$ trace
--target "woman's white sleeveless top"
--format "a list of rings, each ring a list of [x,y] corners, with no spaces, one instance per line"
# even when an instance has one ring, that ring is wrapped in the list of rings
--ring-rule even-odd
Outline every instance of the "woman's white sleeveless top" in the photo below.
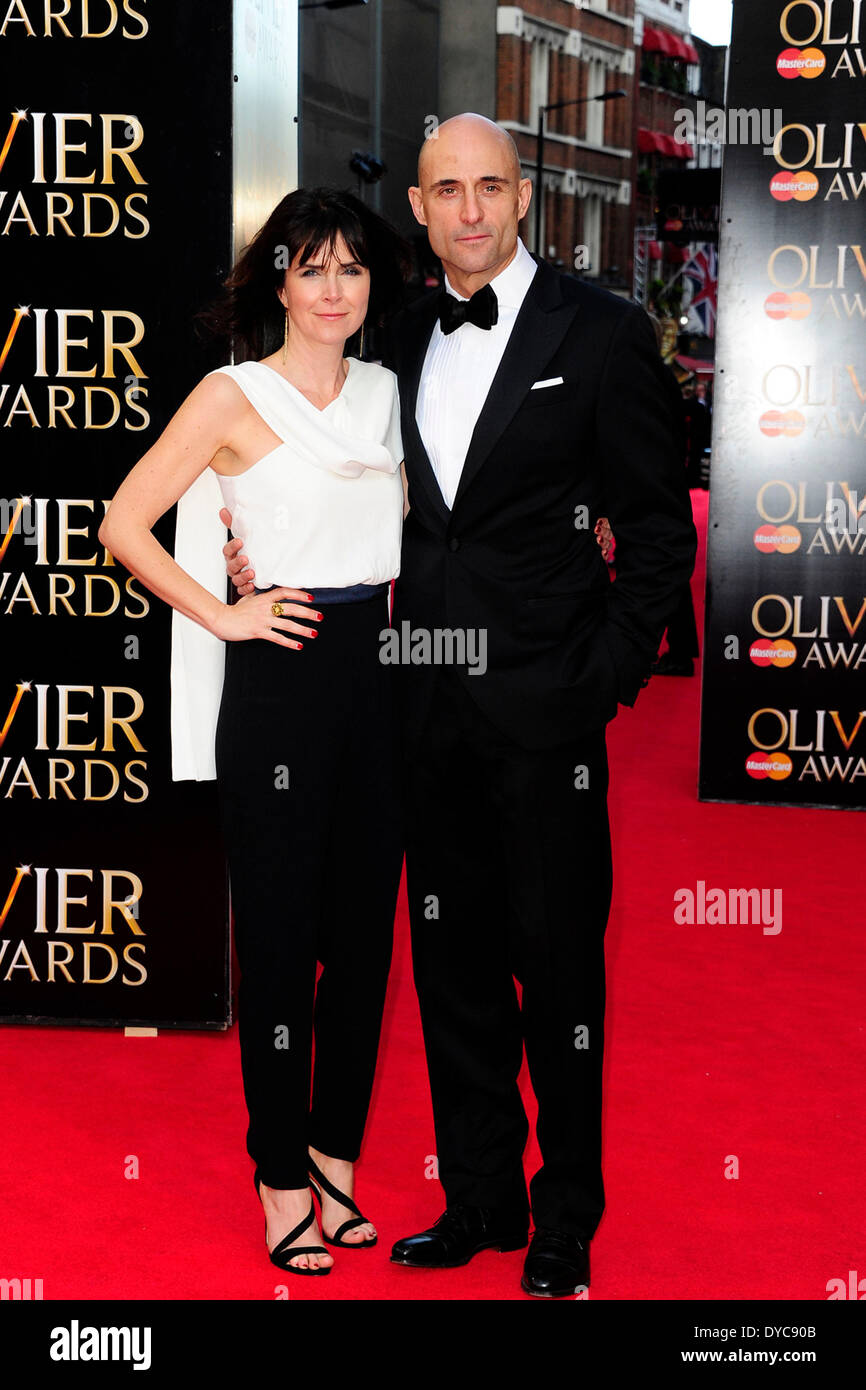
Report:
[[[396,375],[382,367],[352,359],[340,395],[321,412],[273,369],[256,361],[216,369],[232,378],[281,442],[240,475],[229,477],[207,469],[178,502],[175,553],[178,564],[222,600],[226,595],[224,530],[217,514],[223,504],[233,513],[232,534],[242,537],[259,589],[275,584],[310,589],[380,583],[399,574],[403,495],[399,466],[403,458]],[[172,622],[171,695],[172,779],[215,779],[214,741],[224,673],[225,643],[175,610]]]
[[[233,519],[232,534],[241,537],[259,588],[277,585],[309,588],[381,583],[399,574],[403,495],[399,470],[402,454],[396,375],[384,368],[350,359],[348,374],[338,397],[321,411],[270,366],[254,361],[217,369],[232,378],[282,443],[237,477],[219,475],[219,486]]]

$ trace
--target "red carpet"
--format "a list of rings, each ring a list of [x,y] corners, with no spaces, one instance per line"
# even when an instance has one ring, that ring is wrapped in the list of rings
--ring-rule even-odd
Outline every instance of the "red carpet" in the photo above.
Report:
[[[864,821],[852,813],[707,805],[696,802],[699,680],[656,679],[610,733],[615,890],[607,941],[608,989],[605,1146],[607,1210],[592,1247],[591,1299],[825,1299],[827,1281],[864,1266],[863,1111],[865,939],[856,900]],[[45,1298],[272,1299],[283,1284],[293,1299],[518,1299],[522,1253],[483,1253],[465,1268],[430,1275],[389,1265],[390,1243],[434,1221],[444,1207],[438,1185],[427,1177],[435,1147],[402,902],[378,1082],[357,1187],[362,1208],[377,1224],[381,1240],[374,1251],[341,1252],[327,1280],[283,1275],[266,1260],[263,1215],[250,1178],[236,1028],[227,1035],[165,1032],[156,1039],[127,1039],[117,1030],[4,1028],[1,1277],[42,1278]],[[673,921],[673,894],[703,879],[709,886],[784,888],[782,933],[766,937],[759,926],[678,926]],[[706,495],[695,493],[696,521],[706,534]],[[539,1161],[533,1141],[526,1156],[529,1172]],[[724,1176],[733,1156],[738,1160],[739,1178]],[[124,1176],[135,1159],[139,1177]],[[702,588],[703,555],[694,588]]]

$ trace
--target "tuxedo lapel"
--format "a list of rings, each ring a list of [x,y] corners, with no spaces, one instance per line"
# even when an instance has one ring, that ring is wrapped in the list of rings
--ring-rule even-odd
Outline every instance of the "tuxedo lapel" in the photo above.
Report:
[[[453,504],[453,512],[495,445],[510,423],[524,398],[558,348],[578,309],[576,303],[564,301],[559,282],[559,275],[544,263],[540,263],[517,317],[509,340],[474,430]]]
[[[430,340],[437,318],[438,293],[419,301],[408,310],[405,317],[403,364],[404,407],[400,414],[405,457],[409,458],[410,483],[420,483],[437,511],[446,523],[451,514],[443,497],[416,420],[417,401],[423,367]]]

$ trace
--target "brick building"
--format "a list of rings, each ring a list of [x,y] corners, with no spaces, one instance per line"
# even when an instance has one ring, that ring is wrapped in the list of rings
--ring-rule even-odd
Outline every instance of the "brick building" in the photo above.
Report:
[[[645,304],[651,297],[652,283],[668,284],[690,252],[655,240],[656,197],[659,175],[666,170],[681,169],[696,164],[693,144],[675,137],[683,110],[695,112],[701,85],[701,59],[689,33],[689,0],[635,0],[635,42],[638,58],[638,94],[635,142],[636,151],[634,296]]]
[[[633,228],[635,77],[634,0],[525,0],[522,6],[500,4],[497,13],[498,121],[511,131],[518,145],[524,175],[536,179],[538,108],[558,102],[577,103],[547,114],[544,142],[541,245],[536,245],[534,208],[521,229],[527,245],[564,269],[573,269],[624,295],[630,295]],[[601,103],[592,98],[622,88],[627,96]],[[587,250],[575,262],[575,247]]]

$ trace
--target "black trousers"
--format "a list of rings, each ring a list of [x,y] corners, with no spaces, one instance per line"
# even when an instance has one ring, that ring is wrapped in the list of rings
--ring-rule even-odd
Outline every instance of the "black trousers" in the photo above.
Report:
[[[698,638],[691,586],[688,580],[680,590],[676,608],[669,621],[667,632],[667,648],[673,656],[679,659],[697,658],[699,654]]]
[[[243,1085],[249,1117],[247,1147],[267,1187],[300,1188],[308,1186],[308,1144],[331,1156],[353,1161],[358,1159],[372,1088],[391,953],[394,914],[402,859],[398,749],[392,704],[392,677],[379,660],[379,632],[388,625],[387,594],[358,603],[322,604],[318,635],[297,651],[263,640],[229,643],[216,742],[217,779],[230,876],[240,980],[238,1002]],[[313,1034],[315,1038],[315,1069],[311,1079]],[[316,961],[324,967],[316,987]]]
[[[441,669],[425,734],[405,748],[407,870],[414,966],[432,1092],[439,1172],[448,1203],[528,1209],[522,1158],[529,1127],[517,1084],[524,1046],[539,1110],[537,1132],[544,1164],[529,1184],[533,1222],[591,1237],[602,1215],[601,1118],[605,983],[603,942],[611,897],[611,858],[607,803],[608,772],[604,730],[549,751],[531,753],[512,744],[487,722],[453,670]],[[519,1005],[514,978],[523,986]]]

